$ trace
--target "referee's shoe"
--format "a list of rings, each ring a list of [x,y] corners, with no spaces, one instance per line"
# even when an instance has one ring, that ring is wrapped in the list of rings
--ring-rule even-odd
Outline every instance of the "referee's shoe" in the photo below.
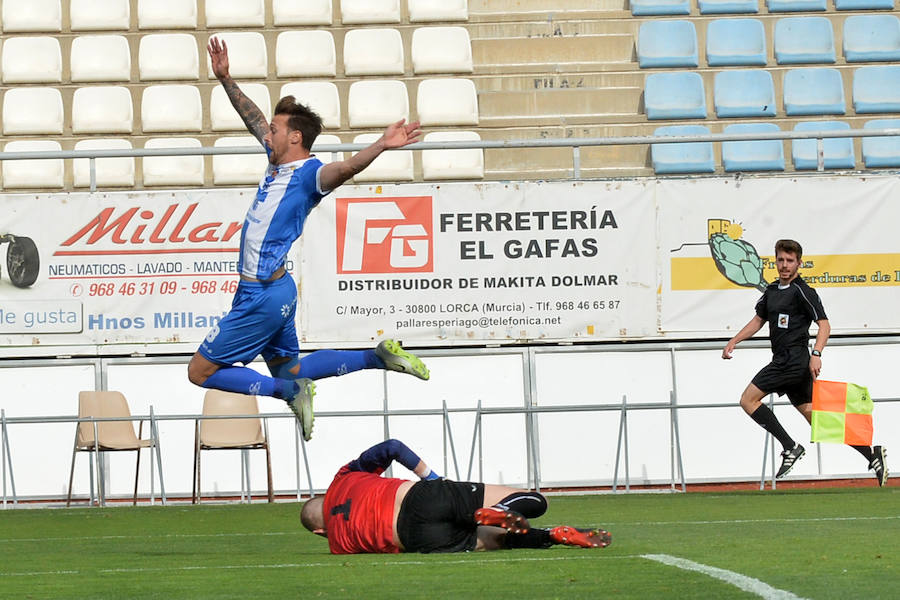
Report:
[[[887,452],[883,446],[873,446],[873,457],[869,464],[869,469],[874,471],[875,474],[880,486],[885,486],[888,478],[888,471],[885,460]]]
[[[805,455],[805,448],[798,442],[792,450],[786,450],[781,453],[782,459],[782,463],[776,475],[776,479],[780,479],[789,473],[795,463]]]

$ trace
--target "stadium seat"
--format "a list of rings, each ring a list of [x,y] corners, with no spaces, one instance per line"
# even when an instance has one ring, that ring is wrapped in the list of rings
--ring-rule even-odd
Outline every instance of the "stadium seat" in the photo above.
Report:
[[[75,83],[92,82],[106,82],[129,81],[131,77],[131,53],[127,39],[120,35],[87,35],[74,38],[71,45],[70,62],[71,81]]]
[[[330,134],[320,134],[316,139],[313,145],[313,152],[320,161],[325,164],[337,161],[343,160],[344,152],[317,152],[316,148],[324,145],[341,144],[342,142],[340,138],[336,135]]]
[[[785,114],[789,116],[808,115],[842,115],[846,113],[846,105],[842,78],[839,70],[832,68],[805,68],[801,69],[792,69],[786,72],[783,83],[783,95]]]
[[[742,117],[775,116],[776,110],[773,79],[768,71],[761,69],[747,69],[741,70],[722,71],[716,74],[714,81],[714,100],[716,113],[719,118],[730,117]]]
[[[475,179],[482,179],[484,175],[484,165],[483,150],[479,148],[467,149],[439,149],[422,151],[422,175],[424,180]],[[423,141],[428,142],[481,141],[478,133],[470,131],[439,131],[429,133],[424,136]]]
[[[847,62],[896,61],[900,60],[900,20],[894,15],[854,15],[846,18],[843,27],[843,53]]]
[[[709,66],[765,66],[767,62],[767,48],[764,27],[760,19],[722,18],[711,21],[708,25],[706,33],[706,45],[707,61]]]
[[[651,161],[655,172],[659,174],[684,173],[711,173],[715,171],[715,165],[712,142],[678,142],[680,143],[651,144]],[[678,125],[660,127],[655,130],[653,136],[678,136],[710,134],[710,130],[705,126],[701,125]]]
[[[4,33],[21,32],[58,32],[62,30],[62,21],[61,0],[3,0],[2,5],[2,24]]]
[[[304,0],[300,2],[296,0],[273,0],[272,5],[274,26],[303,25],[332,25],[333,15],[332,0]]]
[[[14,87],[6,91],[3,98],[3,135],[62,134],[64,121],[62,96],[58,89],[46,87]]]
[[[350,128],[373,127],[384,127],[401,119],[409,119],[409,100],[406,86],[403,81],[395,80],[367,80],[352,83],[349,90],[348,99],[348,119]]]
[[[24,160],[8,160],[2,161],[3,186],[7,189],[20,188],[61,188],[64,184],[64,161],[60,159],[29,159]],[[58,151],[63,150],[58,142],[51,140],[17,140],[8,142],[4,148],[4,152],[49,151]]]
[[[198,24],[196,0],[137,0],[138,10],[138,29],[196,29]]]
[[[151,34],[143,36],[140,40],[139,49],[139,76],[142,81],[173,80],[195,80],[199,78],[199,56],[196,39],[193,35],[186,33],[169,33],[165,34]]]
[[[827,0],[765,0],[769,13],[786,12],[806,12],[827,11]]]
[[[327,76],[334,77],[336,73],[336,54],[333,36],[329,30],[298,30],[296,31],[285,31],[278,34],[276,42],[276,73],[278,77],[305,76]]]
[[[72,132],[76,134],[97,133],[131,133],[133,129],[133,109],[131,95],[129,89],[123,86],[88,86],[79,88],[74,91],[72,103]]]
[[[747,171],[783,171],[785,167],[783,142],[779,140],[758,140],[754,141],[734,141],[722,143],[722,160],[726,172]],[[779,126],[773,123],[741,123],[728,125],[722,133],[729,134],[767,133],[780,131]]]
[[[881,136],[877,137],[862,137],[862,156],[866,168],[877,168],[900,167],[900,136]],[[877,119],[865,123],[863,129],[900,129],[900,119]]]
[[[370,75],[402,75],[404,71],[404,56],[403,43],[398,29],[366,28],[368,29],[352,29],[346,32],[344,39],[343,52],[344,72],[347,76]]]
[[[70,22],[72,31],[109,30],[128,30],[130,26],[130,0],[71,0],[70,7]]]
[[[834,0],[835,10],[890,10],[894,8],[894,0]]]
[[[689,0],[630,0],[630,7],[633,16],[679,15],[686,15],[690,14],[691,4]]]
[[[142,158],[143,185],[148,186],[175,185],[204,185],[204,166],[203,155],[195,156],[147,156]],[[163,148],[199,148],[203,146],[197,138],[153,138],[147,140],[144,147],[148,149]]]
[[[888,66],[870,66],[857,68],[854,73],[853,84],[853,101],[855,112],[863,113],[900,112],[900,66],[892,65]]]
[[[265,25],[265,5],[264,0],[242,0],[238,2],[231,0],[205,0],[206,27],[261,27]]]
[[[222,86],[216,86],[211,93],[209,110],[211,129],[215,131],[238,130],[245,130],[246,126],[238,113],[233,106]],[[267,86],[261,83],[244,83],[240,86],[242,91],[264,114],[267,122],[271,119],[272,104]]]
[[[774,30],[774,54],[778,64],[831,63],[835,63],[835,54],[834,37],[831,21],[824,17],[808,16],[810,17],[794,17],[777,19]]]
[[[346,25],[355,24],[400,23],[401,19],[400,0],[341,0],[340,4],[342,23]]]
[[[95,158],[95,181],[97,186],[132,187],[135,181],[135,172],[134,159],[130,157],[117,157],[113,158]],[[108,150],[131,149],[132,145],[130,141],[123,139],[98,139],[79,140],[74,146],[74,150]],[[90,160],[86,158],[73,160],[73,181],[75,187],[90,187]]]
[[[192,85],[150,85],[143,90],[141,105],[142,131],[146,133],[153,132],[181,132],[200,131],[202,127],[202,116],[203,112],[198,88]]]
[[[473,69],[473,62],[470,37],[468,31],[463,27],[450,26],[452,27],[421,27],[414,30],[411,43],[411,60],[414,74],[463,73],[471,73]]]
[[[226,32],[213,34],[209,37],[215,37],[225,42],[228,48],[229,68],[231,76],[236,79],[255,78],[266,78],[268,74],[268,62],[266,44],[263,35],[257,32]],[[208,78],[214,79],[209,53],[205,51],[208,68]],[[297,52],[303,52],[299,48]]]
[[[758,13],[759,9],[758,0],[698,0],[700,14],[724,14],[747,13]]]
[[[62,81],[62,59],[59,42],[56,38],[40,36],[32,37],[8,37],[2,46],[2,81],[7,84],[14,83],[56,83]]]
[[[479,118],[477,94],[473,81],[469,79],[457,78],[443,78],[439,79],[426,79],[420,82],[417,91],[417,113],[419,122],[424,126],[455,125],[478,125]]]
[[[705,92],[702,78],[698,72],[676,72],[654,73],[647,76],[645,82],[644,99],[647,118],[652,120],[659,119],[706,118]]]
[[[409,21],[412,23],[442,21],[468,21],[468,0],[408,0],[408,5]]]
[[[265,173],[268,163],[268,159],[265,153],[256,153],[252,154],[229,154],[213,155],[212,159],[213,181],[214,185],[232,185],[257,184]],[[259,141],[251,135],[244,136],[224,137],[215,140],[214,147],[260,147]]]
[[[307,106],[317,113],[322,119],[324,128],[331,129],[341,128],[341,103],[337,87],[334,83],[327,81],[306,81],[284,84],[280,91],[280,98],[292,94],[298,102]]]
[[[414,179],[413,164],[413,152],[409,150],[392,150],[381,153],[366,169],[356,174],[353,179],[355,183],[378,181],[410,181]],[[352,141],[356,144],[370,144],[380,138],[380,133],[359,134]]]
[[[693,23],[686,20],[650,20],[642,23],[639,29],[637,48],[638,63],[641,68],[656,67],[698,67],[698,57],[697,34]]]
[[[855,157],[852,138],[825,138],[823,142],[824,158],[824,169],[852,169],[855,165]],[[816,170],[818,166],[818,139],[796,139],[791,141],[792,147],[792,160],[795,170]],[[794,131],[827,131],[850,130],[850,124],[837,121],[816,121],[814,122],[800,122],[795,125]]]

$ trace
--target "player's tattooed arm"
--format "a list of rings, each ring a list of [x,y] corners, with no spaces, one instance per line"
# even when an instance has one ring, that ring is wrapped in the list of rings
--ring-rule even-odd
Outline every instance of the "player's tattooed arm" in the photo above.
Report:
[[[242,92],[234,80],[229,77],[220,80],[223,87],[228,97],[249,131],[258,140],[263,144],[263,138],[267,133],[269,126],[263,113],[255,103]]]

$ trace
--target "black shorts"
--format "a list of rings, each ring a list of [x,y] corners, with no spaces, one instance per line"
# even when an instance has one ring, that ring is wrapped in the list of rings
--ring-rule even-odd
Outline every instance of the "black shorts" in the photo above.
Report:
[[[477,541],[477,526],[474,520],[474,512],[483,506],[484,496],[484,484],[437,479],[417,482],[409,490],[402,503],[398,516],[397,528],[399,540],[407,552],[433,553],[470,551],[475,549]]]
[[[767,365],[754,376],[752,383],[762,391],[766,393],[776,393],[780,396],[786,394],[794,407],[812,402],[812,391],[813,379],[809,369],[809,354],[805,347],[787,351],[774,356],[772,362]]]

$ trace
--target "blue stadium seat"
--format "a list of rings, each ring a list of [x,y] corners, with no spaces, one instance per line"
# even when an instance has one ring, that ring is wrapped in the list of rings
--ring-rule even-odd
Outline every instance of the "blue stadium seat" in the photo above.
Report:
[[[639,29],[637,49],[638,60],[640,68],[655,67],[698,67],[698,49],[696,29],[692,22],[684,20],[650,20],[643,23]]]
[[[843,83],[840,71],[833,68],[804,68],[788,70],[785,75],[783,85],[784,107],[786,116],[846,114],[846,107]]]
[[[852,138],[825,138],[823,147],[824,153],[824,169],[853,169],[855,165],[855,157]],[[792,140],[792,159],[795,170],[816,170],[818,166],[818,140],[813,139]],[[827,131],[848,130],[852,127],[847,123],[836,121],[816,121],[814,122],[800,122],[795,125],[794,131]]]
[[[783,145],[782,140],[759,140],[755,141],[735,141],[722,143],[722,158],[726,172],[745,171],[783,171],[785,167]],[[771,123],[740,123],[727,126],[723,133],[728,134],[767,133],[781,131],[777,124]]]
[[[843,29],[843,53],[847,62],[891,61],[900,61],[900,19],[893,15],[881,14],[883,15],[856,15],[848,17],[844,22]]]
[[[829,63],[835,63],[834,33],[830,20],[824,17],[809,16],[811,17],[799,17],[781,18],[776,22],[774,30],[774,54],[778,64]]]
[[[758,13],[759,8],[757,0],[698,0],[699,9],[701,14],[723,14],[746,13]]]
[[[675,72],[655,73],[648,75],[645,81],[644,100],[646,112],[648,119],[677,119],[706,118],[705,92],[701,75],[696,72],[681,71]]]
[[[862,153],[866,168],[900,167],[900,136],[889,136],[885,137],[862,137]],[[900,119],[877,119],[865,123],[863,129],[900,129]]]
[[[653,166],[655,172],[660,174],[677,173],[713,173],[715,168],[712,142],[680,142],[682,143],[651,144],[651,158]],[[702,125],[676,125],[660,127],[654,131],[654,136],[677,136],[710,134],[709,128]]]
[[[686,15],[690,14],[690,0],[630,0],[630,6],[632,15],[636,16],[659,15]]]
[[[853,80],[853,103],[856,113],[867,113],[900,112],[900,66],[892,65],[888,66],[869,66],[856,69]]]
[[[722,18],[711,21],[707,27],[706,38],[706,45],[707,61],[709,66],[729,66],[733,65],[756,66],[765,66],[767,61],[766,43],[764,26],[759,19]]]
[[[714,81],[714,101],[716,114],[719,118],[728,117],[743,117],[774,116],[776,112],[774,86],[771,74],[767,71],[762,69],[746,69],[740,70],[723,71],[716,74]]]
[[[836,10],[890,10],[894,8],[894,0],[834,0]]]
[[[770,13],[781,12],[804,12],[827,11],[827,0],[766,0],[767,7]]]

